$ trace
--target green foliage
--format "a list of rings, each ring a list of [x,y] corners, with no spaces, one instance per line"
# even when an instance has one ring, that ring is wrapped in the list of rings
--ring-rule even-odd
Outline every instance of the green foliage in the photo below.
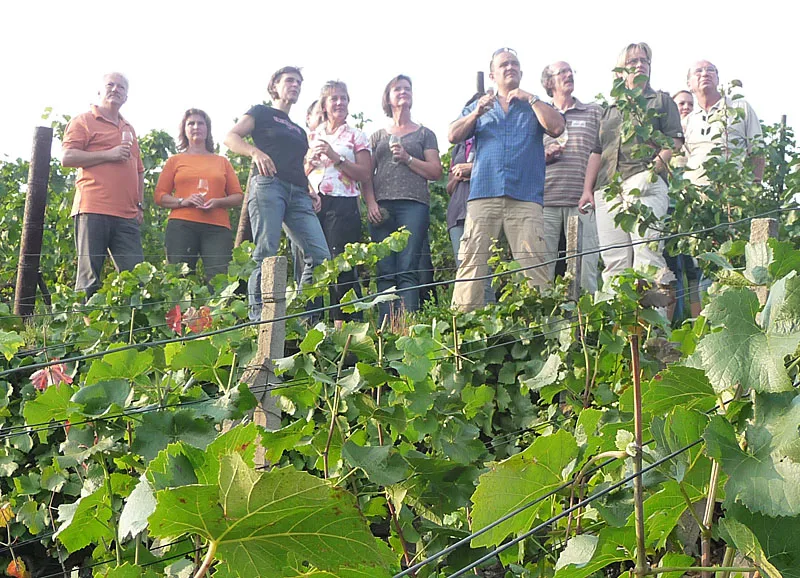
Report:
[[[282,410],[280,428],[267,432],[253,425],[250,413],[262,391],[239,383],[255,355],[256,328],[240,328],[210,337],[201,332],[232,327],[246,320],[245,280],[252,268],[251,244],[236,249],[227,275],[219,275],[209,286],[179,266],[163,266],[163,213],[148,206],[144,232],[148,260],[131,272],[106,274],[102,288],[86,304],[69,288],[75,263],[68,215],[74,175],[53,164],[48,209],[53,235],[46,234],[42,266],[52,290],[53,308],[40,307],[33,323],[24,327],[0,304],[0,372],[22,369],[0,376],[0,509],[6,502],[13,513],[6,527],[12,545],[32,539],[38,559],[54,562],[69,551],[78,564],[115,561],[94,571],[99,576],[193,575],[196,542],[218,576],[386,576],[487,526],[521,505],[534,505],[418,572],[421,577],[449,575],[495,547],[547,521],[545,528],[499,556],[507,576],[579,577],[620,574],[633,565],[635,542],[632,490],[624,484],[568,518],[548,521],[579,500],[614,486],[632,472],[633,437],[632,336],[640,336],[646,464],[702,440],[644,476],[645,545],[651,564],[681,568],[697,564],[683,549],[681,526],[690,506],[708,496],[712,459],[722,467],[716,495],[723,503],[724,523],[713,522],[713,535],[745,553],[770,577],[774,571],[796,578],[798,551],[791,540],[800,515],[800,418],[797,281],[800,254],[789,241],[748,244],[730,229],[677,243],[678,248],[713,249],[734,238],[704,260],[719,272],[702,317],[671,333],[651,307],[647,276],[631,273],[615,279],[610,291],[567,301],[565,284],[532,290],[499,250],[493,259],[499,303],[453,319],[444,289],[424,310],[377,332],[375,305],[394,296],[346,297],[345,310],[362,312],[365,321],[334,325],[287,321],[287,357],[274,360],[279,383],[269,394]],[[755,204],[747,166],[734,177],[727,158],[711,164],[718,180],[708,189],[689,189],[677,171],[668,178],[678,206],[668,231],[725,221],[777,203],[780,177],[786,194],[798,189],[797,171],[766,170],[766,197]],[[290,300],[291,312],[322,296],[341,272],[360,266],[372,294],[376,261],[405,246],[408,232],[400,231],[379,244],[354,244],[315,271],[317,286]],[[7,265],[15,267],[27,164],[20,162],[0,165],[0,229]],[[619,87],[628,132],[644,159],[666,144],[641,108],[641,94]],[[446,198],[438,183],[432,186],[432,257],[440,278],[451,277],[452,256],[443,224]],[[174,143],[165,133],[154,132],[141,138],[149,191]],[[32,366],[56,359],[66,360],[48,373],[42,392],[30,381]],[[775,163],[781,147],[793,154],[786,140],[768,130],[762,150]],[[195,334],[184,316],[205,305],[212,323]],[[633,227],[648,224],[652,217],[634,205],[624,216]],[[272,469],[252,468],[259,445]],[[761,308],[753,288],[769,289],[768,303]],[[233,158],[241,179],[246,179],[247,162]],[[70,362],[84,353],[99,357]]]

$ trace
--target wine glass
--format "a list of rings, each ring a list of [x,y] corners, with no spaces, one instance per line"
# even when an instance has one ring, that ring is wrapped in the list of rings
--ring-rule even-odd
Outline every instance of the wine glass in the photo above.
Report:
[[[123,130],[121,134],[121,141],[123,145],[132,145],[133,143],[133,134],[131,131],[127,130]]]
[[[209,187],[207,179],[201,177],[198,181],[198,193],[205,198],[209,190]]]
[[[390,149],[395,145],[401,144],[401,140],[399,136],[392,134],[389,136],[389,140],[388,142]],[[394,157],[394,153],[393,156],[393,161],[396,165],[399,161]]]
[[[565,126],[564,130],[561,135],[560,135],[555,139],[557,143],[560,147],[564,147],[568,141],[568,132],[566,126]]]

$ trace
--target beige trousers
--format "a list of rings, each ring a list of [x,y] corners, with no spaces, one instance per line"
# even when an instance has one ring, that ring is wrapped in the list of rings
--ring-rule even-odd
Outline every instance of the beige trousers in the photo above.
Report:
[[[658,238],[663,233],[653,229],[648,229],[640,236],[637,229],[629,233],[615,226],[614,219],[620,208],[610,209],[611,203],[607,202],[602,191],[597,191],[595,195],[597,229],[600,246],[622,245],[620,248],[603,249],[602,254],[604,268],[602,276],[605,283],[629,267],[639,271],[645,271],[651,266],[656,268],[656,282],[662,285],[668,284],[675,279],[674,275],[668,268],[663,255],[663,242],[642,243],[632,247],[631,242]],[[635,199],[630,192],[637,188],[640,192],[638,198],[641,203],[651,208],[656,217],[661,219],[667,214],[669,202],[667,184],[659,177],[654,183],[649,182],[650,172],[646,171],[629,177],[622,184],[622,193],[623,205]]]
[[[523,268],[544,263],[546,252],[543,231],[542,206],[537,203],[514,200],[508,197],[470,200],[467,204],[467,215],[459,252],[460,265],[457,274],[452,303],[453,308],[466,312],[484,306],[484,281],[475,279],[488,274],[488,260],[493,242],[503,230],[510,246],[514,258]],[[547,267],[540,266],[522,271],[528,277],[530,286],[541,286],[548,283]]]

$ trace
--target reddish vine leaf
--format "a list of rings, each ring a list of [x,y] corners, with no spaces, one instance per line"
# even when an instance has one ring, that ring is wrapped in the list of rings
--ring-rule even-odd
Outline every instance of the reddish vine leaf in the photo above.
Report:
[[[173,330],[176,333],[180,334],[182,326],[182,314],[181,310],[180,305],[175,305],[175,307],[169,310],[165,318],[169,328]]]

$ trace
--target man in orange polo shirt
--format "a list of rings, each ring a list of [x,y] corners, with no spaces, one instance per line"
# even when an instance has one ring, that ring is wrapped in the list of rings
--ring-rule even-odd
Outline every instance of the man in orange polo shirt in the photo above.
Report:
[[[72,213],[75,223],[75,235],[78,258],[76,289],[85,291],[88,299],[101,286],[100,277],[107,253],[111,255],[117,270],[129,270],[143,260],[140,230],[143,214],[143,166],[134,129],[118,112],[127,99],[129,81],[120,73],[108,73],[103,78],[103,85],[99,93],[99,104],[92,106],[90,111],[74,117],[67,126],[62,143],[62,166],[79,168]]]

